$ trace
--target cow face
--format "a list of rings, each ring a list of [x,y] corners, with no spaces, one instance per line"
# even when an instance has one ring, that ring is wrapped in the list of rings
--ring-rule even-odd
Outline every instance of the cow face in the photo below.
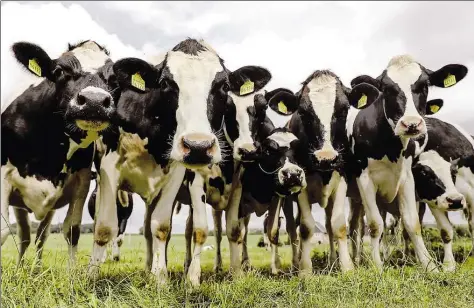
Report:
[[[414,177],[416,190],[419,199],[428,203],[431,207],[440,209],[445,211],[458,210],[462,209],[466,207],[466,201],[464,196],[457,191],[455,184],[457,169],[457,160],[450,163],[443,159],[436,151],[431,150],[426,152],[421,153],[418,160],[414,164],[412,171]]]
[[[70,134],[78,130],[98,132],[108,128],[116,112],[115,103],[118,99],[120,94],[112,68],[113,63],[109,58],[107,50],[93,41],[85,41],[75,45],[69,45],[69,50],[53,61],[42,48],[34,44],[23,42],[15,43],[12,48],[16,59],[32,73],[40,77],[44,77],[51,81],[55,84],[55,95],[58,101],[58,113],[63,113],[67,123],[66,129]]]
[[[340,154],[344,149],[347,141],[345,126],[348,111],[351,105],[359,109],[365,108],[374,102],[379,96],[379,91],[374,87],[368,84],[361,84],[351,90],[344,86],[337,76],[329,71],[316,71],[306,79],[301,90],[296,96],[290,91],[281,90],[274,94],[269,93],[270,107],[278,113],[284,115],[291,114],[297,108],[302,121],[304,132],[301,133],[306,135],[312,162],[315,168],[321,170],[331,170],[341,165],[343,160]]]
[[[229,74],[230,88],[229,97],[235,110],[235,125],[226,125],[226,132],[233,141],[233,156],[235,160],[248,162],[255,160],[259,142],[258,137],[261,136],[260,131],[260,126],[266,122],[266,110],[268,105],[263,96],[264,92],[263,87],[271,80],[271,75],[269,71],[263,68],[254,66],[245,66]]]
[[[167,121],[172,125],[170,158],[183,164],[188,168],[193,169],[201,168],[210,164],[219,163],[222,159],[222,149],[218,139],[221,133],[228,104],[228,93],[231,89],[228,71],[215,51],[204,42],[188,39],[180,43],[167,53],[162,63],[156,68],[138,59],[129,58],[118,61],[113,69],[125,84],[130,84],[135,90],[144,92],[151,91],[151,102],[147,102],[151,113],[161,110],[162,114],[149,114],[156,118],[156,122]],[[138,73],[142,87],[134,87],[131,80]],[[173,111],[164,116],[163,110]],[[163,119],[168,116],[172,118]]]
[[[424,119],[428,94],[428,87],[431,85],[444,88],[452,86],[464,78],[467,73],[467,69],[464,65],[450,64],[445,66],[437,71],[432,71],[425,68],[408,55],[401,55],[391,59],[385,71],[376,79],[370,77],[365,75],[355,78],[351,84],[355,85],[361,82],[366,82],[373,85],[383,92],[385,117],[397,136],[408,138],[416,138],[426,133],[427,129]]]
[[[299,144],[299,140],[290,132],[285,129],[280,128],[273,131],[262,143],[260,149],[261,152],[259,160],[259,166],[262,172],[269,174],[276,174],[276,191],[278,195],[285,196],[298,193],[304,188],[306,187],[306,182],[304,170],[298,166],[295,160],[295,152]]]

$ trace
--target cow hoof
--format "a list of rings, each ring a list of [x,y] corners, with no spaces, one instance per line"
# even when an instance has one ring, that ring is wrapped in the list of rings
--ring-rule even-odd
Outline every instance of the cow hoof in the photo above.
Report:
[[[223,270],[222,265],[217,265],[216,267],[215,265],[213,269],[216,274],[219,273],[221,273]]]
[[[120,259],[120,257],[118,256],[114,256],[113,259],[113,261],[119,261]]]
[[[88,272],[87,274],[88,278],[94,281],[99,277],[99,267],[95,265],[89,265]]]
[[[443,271],[446,272],[454,272],[456,268],[456,264],[452,263],[444,263],[443,266]]]
[[[161,286],[166,284],[168,279],[168,274],[166,270],[160,270],[155,274],[156,280],[158,286]]]
[[[194,287],[198,287],[200,284],[201,271],[200,264],[196,264],[192,262],[189,268],[187,276],[188,280],[191,284]]]

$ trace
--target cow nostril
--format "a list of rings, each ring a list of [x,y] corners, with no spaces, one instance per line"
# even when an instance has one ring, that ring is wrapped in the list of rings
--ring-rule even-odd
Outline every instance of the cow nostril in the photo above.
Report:
[[[107,95],[104,99],[103,106],[106,108],[110,107],[111,103],[111,98],[108,96]]]
[[[77,100],[77,104],[80,106],[84,105],[86,102],[86,97],[84,95],[80,93],[79,95],[78,93]]]

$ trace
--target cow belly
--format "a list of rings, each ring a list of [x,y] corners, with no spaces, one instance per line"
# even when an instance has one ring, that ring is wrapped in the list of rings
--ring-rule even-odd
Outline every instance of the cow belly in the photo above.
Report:
[[[23,204],[35,214],[36,219],[42,220],[45,216],[55,205],[58,200],[61,196],[63,191],[63,185],[56,185],[48,180],[39,180],[33,176],[22,177],[19,173],[16,167],[15,167],[9,163],[1,168],[7,168],[9,171],[5,180],[9,181],[12,185],[14,191],[18,193],[21,197]],[[66,176],[66,182],[70,176]]]
[[[325,208],[327,206],[329,198],[338,186],[341,178],[339,172],[333,171],[329,182],[325,184],[319,174],[314,174],[307,177],[307,188],[308,196],[310,204],[318,203],[321,207]]]
[[[368,167],[370,176],[376,187],[378,195],[386,202],[391,203],[397,195],[399,188],[401,182],[405,180],[406,172],[410,172],[411,159],[400,159],[396,162],[390,162],[386,156],[381,160],[369,159]]]

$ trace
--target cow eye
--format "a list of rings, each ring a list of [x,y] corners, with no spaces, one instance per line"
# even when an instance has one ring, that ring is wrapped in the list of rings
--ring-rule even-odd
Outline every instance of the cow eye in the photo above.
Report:
[[[160,82],[160,88],[164,91],[168,91],[172,89],[173,88],[173,84],[171,80],[167,78],[163,78]]]
[[[57,80],[63,77],[64,75],[64,70],[60,67],[56,67],[53,72],[53,75],[56,80]]]
[[[227,93],[230,89],[230,88],[229,84],[225,82],[222,86],[221,89],[224,93]]]

